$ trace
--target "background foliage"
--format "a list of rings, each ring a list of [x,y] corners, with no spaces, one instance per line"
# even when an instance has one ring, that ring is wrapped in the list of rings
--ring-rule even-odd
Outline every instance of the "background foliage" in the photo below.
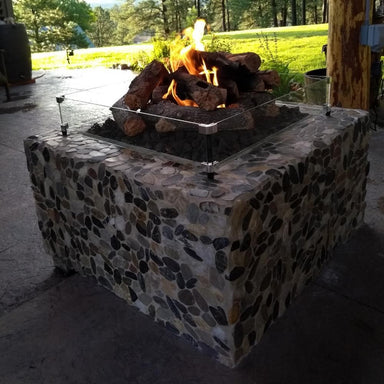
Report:
[[[262,68],[276,68],[280,73],[287,66],[291,73],[302,73],[313,69],[325,67],[325,57],[322,51],[322,46],[327,43],[328,28],[327,24],[301,26],[247,30],[241,31],[212,33],[205,36],[203,41],[207,50],[223,50],[235,53],[251,51],[259,54],[263,61]],[[161,59],[169,55],[170,40],[158,39],[151,43],[120,46],[76,50],[71,58],[71,63],[67,64],[65,52],[60,51],[54,52],[36,53],[32,55],[33,69],[51,69],[66,66],[70,68],[81,68],[95,66],[104,66],[111,67],[122,62],[129,65],[134,69],[140,69],[154,58]]]
[[[15,17],[17,21],[25,24],[31,45],[32,51],[45,51],[75,45],[78,47],[88,47],[89,43],[84,32],[90,29],[94,19],[94,15],[90,6],[83,1],[79,0],[14,0],[14,7]]]
[[[205,18],[208,24],[208,30],[216,33],[258,28],[325,23],[327,19],[328,0],[126,0],[110,9],[99,7],[93,9],[82,0],[14,0],[14,7],[17,21],[25,23],[34,51],[42,51],[53,50],[58,47],[67,46],[85,47],[89,45],[88,37],[96,47],[123,45],[142,42],[154,37],[168,39],[179,33],[185,28],[192,25],[198,16]]]

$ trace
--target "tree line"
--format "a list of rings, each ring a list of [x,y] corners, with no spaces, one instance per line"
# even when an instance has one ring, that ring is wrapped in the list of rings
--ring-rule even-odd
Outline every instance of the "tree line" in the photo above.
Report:
[[[90,41],[96,46],[106,46],[130,44],[150,36],[169,38],[173,35],[192,25],[198,16],[206,19],[210,30],[214,32],[293,25],[324,23],[328,21],[328,0],[142,0],[125,0],[125,2],[110,9],[99,7],[92,9],[84,0],[14,0],[14,6],[16,21],[25,23],[33,51],[44,51],[67,47],[89,47]]]

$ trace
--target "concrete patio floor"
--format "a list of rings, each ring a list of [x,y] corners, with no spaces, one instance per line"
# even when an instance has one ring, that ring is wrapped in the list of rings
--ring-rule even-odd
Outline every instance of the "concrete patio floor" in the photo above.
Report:
[[[0,315],[0,384],[81,384],[156,383],[265,384],[269,383],[370,384],[384,383],[384,132],[380,126],[371,132],[370,155],[371,168],[367,188],[367,204],[365,224],[356,231],[349,242],[337,248],[332,259],[324,268],[320,276],[308,286],[287,311],[270,329],[248,357],[235,369],[226,368],[149,319],[106,290],[95,285],[94,281],[77,275],[63,276],[54,269],[51,259],[44,251],[35,215],[35,209],[23,147],[23,138],[60,129],[59,113],[55,96],[103,84],[129,81],[132,77],[131,72],[105,69],[87,70],[62,70],[34,73],[37,83],[11,88],[12,101],[5,103],[5,90],[0,89]],[[89,115],[89,107],[79,104],[72,108],[70,126],[87,119]],[[379,110],[379,122],[384,114]]]

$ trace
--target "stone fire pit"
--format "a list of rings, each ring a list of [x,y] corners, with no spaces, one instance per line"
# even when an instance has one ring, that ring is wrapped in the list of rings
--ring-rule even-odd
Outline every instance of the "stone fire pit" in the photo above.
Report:
[[[269,327],[284,311],[329,258],[334,247],[347,239],[350,234],[363,220],[366,179],[369,122],[367,114],[361,111],[335,109],[330,116],[311,115],[217,169],[214,182],[202,175],[204,168],[172,160],[165,155],[135,150],[87,136],[80,132],[62,138],[58,131],[43,137],[30,137],[25,140],[25,148],[37,209],[39,224],[47,251],[52,255],[56,266],[66,271],[74,270],[86,275],[94,276],[99,283],[192,344],[207,351],[225,365],[233,367],[248,353]]]

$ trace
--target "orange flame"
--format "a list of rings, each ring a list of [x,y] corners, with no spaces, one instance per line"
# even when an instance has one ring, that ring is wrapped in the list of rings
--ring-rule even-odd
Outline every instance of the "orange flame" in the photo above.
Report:
[[[167,99],[171,93],[173,97],[177,104],[183,106],[187,106],[198,107],[197,103],[192,100],[188,99],[183,99],[185,100],[180,99],[176,91],[176,84],[175,80],[172,80],[170,85],[168,88],[167,92],[162,97],[163,99]]]
[[[194,28],[190,27],[184,30],[183,33],[186,38],[191,41],[191,44],[185,47],[181,50],[179,54],[175,53],[171,60],[171,65],[172,71],[176,71],[179,67],[185,66],[190,74],[194,75],[198,75],[200,71],[196,66],[193,59],[191,54],[193,50],[204,51],[205,48],[202,42],[202,39],[204,35],[205,20],[199,18],[195,23]]]
[[[184,66],[191,75],[197,76],[201,75],[205,76],[207,82],[218,87],[217,68],[208,69],[203,59],[201,59],[201,62],[196,62],[196,58],[193,51],[204,51],[205,49],[202,40],[206,23],[204,19],[198,19],[195,23],[194,28],[190,27],[183,31],[184,36],[190,40],[191,40],[191,44],[183,48],[179,53],[172,52],[170,62],[172,71],[177,71],[177,69]],[[171,94],[178,105],[198,107],[197,103],[190,99],[182,100],[180,99],[176,92],[176,83],[173,79],[166,94],[163,95],[163,99],[167,99]]]

